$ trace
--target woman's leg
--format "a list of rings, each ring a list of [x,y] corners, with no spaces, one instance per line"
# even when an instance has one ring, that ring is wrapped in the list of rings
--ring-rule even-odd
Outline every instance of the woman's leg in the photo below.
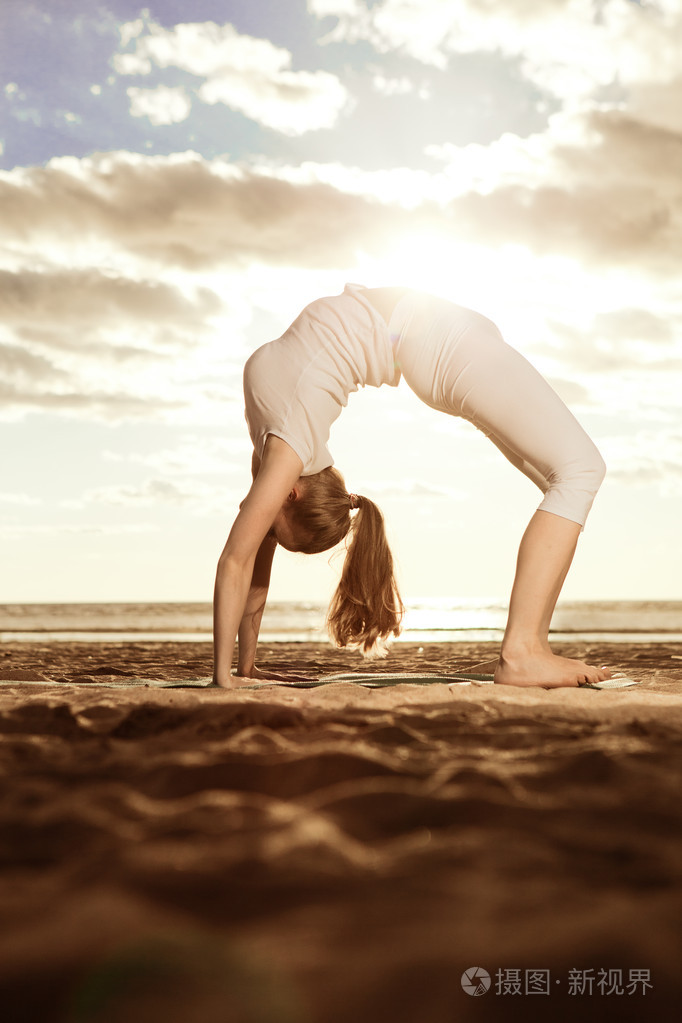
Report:
[[[575,686],[585,682],[593,683],[608,678],[610,673],[575,660],[554,655],[549,646],[548,635],[552,614],[573,557],[581,528],[579,524],[551,513],[538,510],[529,523],[520,545],[516,573],[511,596],[507,626],[495,675],[495,683],[524,686],[540,685],[547,687]]]
[[[446,310],[440,301],[431,308],[418,309],[417,331],[408,326],[396,352],[405,378],[410,387],[430,406],[468,419],[491,439],[515,466],[536,483],[545,496],[522,538],[510,604],[508,623],[495,680],[499,684],[558,686],[571,686],[608,677],[608,673],[580,662],[554,655],[549,647],[548,636],[552,614],[575,551],[577,540],[606,469],[597,449],[552,388],[521,354],[505,343],[496,327],[483,317],[457,307]]]
[[[537,484],[546,496],[522,537],[510,602],[508,620],[494,681],[500,684],[558,687],[598,682],[610,676],[608,672],[578,660],[559,657],[552,652],[548,639],[552,615],[574,555],[579,535],[605,471],[599,452],[557,395],[521,355],[506,346],[498,352],[504,369],[496,384],[472,388],[468,398],[475,397],[475,421],[513,464]],[[504,379],[504,394],[499,392],[499,381]]]
[[[599,681],[609,677],[609,672],[577,660],[556,656],[550,648],[548,638],[552,615],[575,552],[578,538],[606,469],[595,446],[550,386],[519,353],[505,344],[503,348],[488,339],[488,366],[498,362],[498,374],[487,384],[482,376],[475,382],[476,373],[470,373],[467,401],[475,414],[471,417],[513,464],[538,485],[545,497],[522,537],[510,602],[508,620],[494,681],[501,684],[559,687]]]

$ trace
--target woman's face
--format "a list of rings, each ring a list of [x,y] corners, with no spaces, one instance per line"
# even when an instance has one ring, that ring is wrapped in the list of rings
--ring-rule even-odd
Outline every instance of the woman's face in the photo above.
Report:
[[[271,528],[271,533],[282,547],[290,551],[298,551],[300,547],[291,524],[287,516],[287,504],[285,503],[278,513]]]

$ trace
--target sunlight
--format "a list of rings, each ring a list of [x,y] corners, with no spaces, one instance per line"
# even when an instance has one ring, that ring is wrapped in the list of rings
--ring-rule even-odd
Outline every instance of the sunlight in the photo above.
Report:
[[[596,275],[590,266],[560,255],[536,254],[523,245],[509,244],[493,248],[458,240],[441,230],[406,234],[383,258],[366,257],[359,264],[359,280],[368,285],[405,285],[434,294],[479,311],[495,321],[511,342],[533,349],[545,350],[552,322],[568,324],[590,331],[597,313],[623,308],[623,295],[628,295],[628,303],[650,306],[651,294],[625,269]]]
[[[536,333],[538,323],[546,310],[546,287],[538,289],[537,282],[542,270],[542,261],[521,246],[508,245],[495,249],[459,241],[439,231],[408,234],[380,260],[368,260],[361,266],[362,280],[368,285],[401,284],[444,297],[454,302],[477,310],[517,334]]]

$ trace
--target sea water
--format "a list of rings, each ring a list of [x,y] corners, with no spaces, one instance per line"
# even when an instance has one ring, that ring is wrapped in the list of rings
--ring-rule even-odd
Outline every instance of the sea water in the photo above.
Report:
[[[212,625],[211,603],[98,603],[0,604],[0,642],[19,641],[210,641]],[[553,618],[551,636],[558,640],[616,642],[682,642],[682,601],[567,601],[559,604]],[[482,599],[457,601],[447,598],[408,600],[400,642],[498,641],[502,638],[506,617],[506,605],[499,601]],[[290,641],[325,642],[325,605],[309,602],[275,602],[266,605],[261,628],[261,639],[265,642]]]

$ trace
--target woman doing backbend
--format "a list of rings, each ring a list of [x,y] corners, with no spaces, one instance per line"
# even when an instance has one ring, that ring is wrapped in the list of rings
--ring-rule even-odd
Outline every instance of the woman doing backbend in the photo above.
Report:
[[[550,620],[584,523],[606,468],[594,444],[546,381],[518,352],[505,343],[495,325],[483,316],[445,300],[403,288],[366,288],[348,284],[342,294],[311,302],[280,338],[261,347],[249,358],[244,371],[246,418],[254,448],[251,489],[241,505],[218,564],[214,601],[214,680],[223,687],[278,676],[258,671],[254,658],[276,544],[291,550],[314,554],[331,549],[350,533],[342,576],[328,614],[329,633],[338,646],[357,645],[366,650],[399,631],[403,611],[380,509],[365,496],[350,494],[326,447],[331,426],[353,391],[363,386],[397,385],[401,376],[422,401],[437,410],[469,420],[492,440],[511,462],[536,483],[545,496],[522,537],[495,682],[508,685],[556,687],[593,683],[609,677],[608,671],[553,654],[548,642]],[[238,639],[237,677],[231,674],[234,645]]]

